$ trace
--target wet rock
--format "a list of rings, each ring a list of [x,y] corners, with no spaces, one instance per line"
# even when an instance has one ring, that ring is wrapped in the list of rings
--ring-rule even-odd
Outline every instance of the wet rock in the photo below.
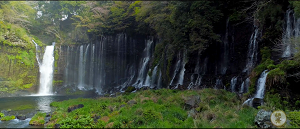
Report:
[[[136,90],[136,88],[132,86],[131,86],[127,87],[127,89],[125,91],[125,93],[131,93],[131,92]]]
[[[260,109],[255,118],[255,124],[260,128],[275,128],[271,122],[270,117],[272,113],[271,111],[266,111],[262,109]]]
[[[84,105],[82,104],[77,104],[79,105],[75,105],[68,107],[68,112],[70,112],[76,109],[78,109],[84,107]]]
[[[15,117],[20,120],[25,120],[26,118],[26,116],[24,115],[19,115]]]
[[[200,97],[199,95],[192,95],[194,96],[189,96],[185,101],[185,107],[186,109],[190,109],[198,107],[200,102],[201,102]]]
[[[263,99],[259,98],[254,98],[252,101],[252,107],[256,108],[257,110],[257,107],[262,105],[263,103]]]
[[[134,100],[131,100],[126,103],[130,105],[136,104],[138,103]]]
[[[60,128],[60,124],[55,124],[54,128]]]

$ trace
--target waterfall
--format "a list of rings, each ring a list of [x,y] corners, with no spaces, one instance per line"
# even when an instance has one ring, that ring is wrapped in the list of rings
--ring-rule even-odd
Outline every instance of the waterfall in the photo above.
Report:
[[[268,73],[266,69],[265,72],[264,70],[262,74],[261,74],[259,79],[258,80],[257,85],[257,89],[256,93],[254,97],[257,98],[264,98],[264,94],[265,86],[267,75]]]
[[[181,61],[181,69],[179,75],[179,80],[178,78],[177,87],[178,85],[178,84],[183,85],[184,77],[185,68],[186,60],[186,55],[187,51],[185,49],[185,51],[182,58],[183,58]]]
[[[284,29],[283,27],[284,32],[282,36],[283,50],[282,57],[290,57],[297,52],[297,49],[295,48],[299,47],[296,43],[298,42],[294,40],[296,40],[298,36],[299,38],[300,22],[300,18],[295,18],[295,16],[293,10],[290,9],[286,11],[285,18],[285,24]]]
[[[237,77],[233,77],[231,80],[231,84],[230,88],[231,86],[231,91],[234,92],[235,92],[235,88],[237,81]]]
[[[50,46],[46,46],[45,51],[43,58],[43,61],[39,67],[40,73],[40,86],[39,90],[38,95],[51,95],[52,93],[52,86],[54,63],[54,47],[55,43],[54,43]]]
[[[221,73],[223,76],[226,72],[227,70],[228,58],[229,54],[228,50],[229,52],[228,47],[229,49],[228,40],[228,35],[229,27],[228,29],[229,23],[229,18],[227,18],[226,25],[226,31],[223,43],[223,52],[222,56],[221,69]]]
[[[40,49],[40,48],[37,43],[33,40],[32,40],[35,45],[36,49],[36,57],[39,67],[41,63],[40,62],[38,51],[39,53]]]
[[[150,78],[148,74],[146,73],[148,72],[147,67],[151,56],[151,52],[150,51],[152,46],[153,40],[147,40],[146,42],[146,46],[144,50],[144,58],[142,60],[141,65],[142,63],[140,70],[139,68],[139,73],[138,78],[135,84],[134,84],[135,86],[140,88],[144,86],[150,86],[150,82],[149,80]]]
[[[249,73],[255,65],[255,64],[257,60],[258,43],[258,37],[260,36],[259,33],[259,28],[257,27],[255,27],[255,29],[251,36],[249,45],[248,46],[247,61],[245,69],[242,71],[245,72]]]
[[[217,79],[216,82],[214,89],[218,89],[218,87],[222,87],[223,85],[223,84],[221,79]]]
[[[253,102],[252,102],[254,98],[258,98],[263,99],[264,97],[265,86],[266,80],[268,74],[267,70],[264,70],[261,74],[258,80],[256,86],[257,84],[256,92],[252,98],[250,98],[243,103],[243,105],[246,104],[250,106],[254,105],[253,104]]]
[[[142,38],[130,38],[125,35],[127,34],[119,34],[115,36],[106,36],[100,37],[91,43],[79,45],[66,46],[62,46],[63,50],[68,52],[64,52],[65,56],[60,56],[68,59],[64,59],[67,65],[64,72],[64,76],[66,82],[64,83],[65,87],[69,87],[74,90],[92,90],[94,89],[96,93],[101,94],[106,92],[117,91],[124,91],[127,86],[133,86],[139,88],[145,86],[161,86],[162,79],[161,78],[161,72],[158,66],[154,67],[152,76],[148,75],[150,64],[150,60],[152,56],[154,49],[155,43],[152,37]]]
[[[79,68],[78,75],[78,88],[81,90],[85,89],[84,88],[83,79],[85,70],[84,72],[84,68],[83,55],[83,45],[81,45],[80,48],[79,61],[79,65],[78,70]]]

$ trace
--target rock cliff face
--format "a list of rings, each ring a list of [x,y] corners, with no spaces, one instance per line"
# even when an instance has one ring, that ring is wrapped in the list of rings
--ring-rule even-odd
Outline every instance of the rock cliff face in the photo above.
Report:
[[[200,52],[188,53],[185,50],[176,52],[173,57],[172,64],[169,69],[169,78],[162,77],[165,71],[163,66],[152,66],[153,70],[151,70],[151,65],[154,56],[153,54],[155,45],[160,42],[154,38],[141,36],[129,37],[124,34],[118,34],[114,36],[110,36],[102,37],[88,44],[67,46],[59,46],[58,51],[59,56],[57,63],[55,78],[63,81],[59,86],[63,86],[71,88],[74,90],[78,89],[83,90],[95,90],[99,93],[122,90],[130,85],[139,88],[146,86],[153,88],[160,88],[165,87],[174,88],[183,87],[184,89],[191,88],[213,87],[231,90],[229,86],[233,77],[237,78],[236,79],[234,91],[240,91],[240,87],[248,75],[244,70],[247,62],[249,45],[253,39],[255,29],[251,23],[246,23],[234,26],[227,20],[224,25],[224,28],[220,32],[221,38],[221,42],[213,43],[204,51]],[[255,60],[254,65],[260,60]],[[259,40],[258,35],[255,40]],[[167,61],[167,59],[162,59],[162,61]]]

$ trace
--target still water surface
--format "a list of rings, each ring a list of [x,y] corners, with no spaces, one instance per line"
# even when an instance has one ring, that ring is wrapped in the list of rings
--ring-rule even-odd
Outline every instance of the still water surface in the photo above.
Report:
[[[12,110],[11,112],[5,112],[11,115],[16,115],[21,114],[26,115],[27,119],[25,120],[20,120],[16,119],[9,121],[1,121],[0,119],[0,128],[36,128],[34,127],[40,128],[45,126],[38,126],[40,127],[34,126],[30,126],[29,124],[29,120],[30,122],[32,116],[38,111],[49,113],[53,111],[54,109],[50,107],[50,103],[54,101],[61,101],[70,99],[81,98],[91,98],[96,96],[86,95],[75,95],[71,96],[59,95],[54,95],[52,96],[28,96],[14,97],[10,97],[0,98],[0,111],[3,111],[9,109],[14,109],[19,106],[22,105],[32,105],[36,108],[34,109],[29,109],[20,111],[16,111]]]

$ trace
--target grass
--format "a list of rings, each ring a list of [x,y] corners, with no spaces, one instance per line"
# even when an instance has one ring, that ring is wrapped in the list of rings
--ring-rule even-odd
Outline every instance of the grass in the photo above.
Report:
[[[7,116],[1,117],[1,121],[7,121],[15,119],[15,116],[13,115],[11,116]]]
[[[49,123],[47,123],[47,127],[54,127],[55,124],[60,124],[60,128],[101,128],[105,127],[122,128],[182,128],[198,128],[202,127],[209,128],[215,127],[232,128],[238,127],[241,128],[246,128],[255,127],[254,123],[254,119],[258,109],[250,108],[241,108],[242,103],[235,94],[224,90],[207,89],[199,90],[190,90],[182,91],[166,89],[160,89],[158,90],[146,90],[119,96],[113,98],[111,97],[106,97],[94,99],[83,98],[67,100],[65,101],[51,103],[51,106],[56,107],[56,109],[53,113]],[[192,95],[199,95],[201,100],[199,107],[195,108],[196,112],[192,117],[188,117],[188,109],[185,109],[185,100]],[[77,109],[69,113],[67,111],[69,106],[77,105],[78,104],[83,104],[84,108]],[[129,104],[128,101],[136,101],[136,104]],[[97,116],[102,116],[98,120]]]
[[[17,107],[11,109],[14,110],[23,110],[28,109],[32,109],[36,108],[32,105],[26,104],[28,105],[21,105]]]
[[[37,112],[32,118],[29,123],[31,125],[44,125],[45,124],[45,120],[44,120],[46,116],[46,113]]]

